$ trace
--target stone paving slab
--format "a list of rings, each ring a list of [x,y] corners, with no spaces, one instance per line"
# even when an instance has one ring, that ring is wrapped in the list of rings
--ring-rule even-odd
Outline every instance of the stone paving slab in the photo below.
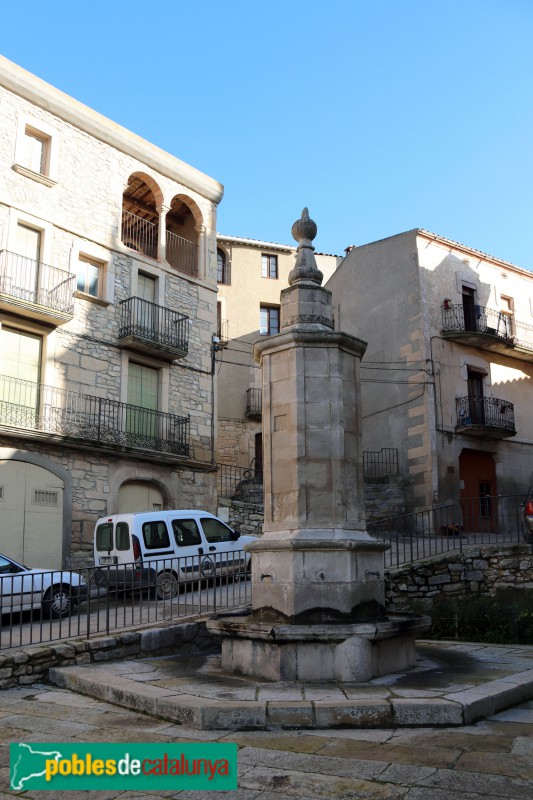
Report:
[[[16,687],[2,692],[3,700],[18,726],[0,725],[0,800],[13,800],[22,795],[9,790],[9,744],[13,741],[65,741],[66,730],[57,736],[54,729],[71,702],[83,721],[83,727],[70,729],[67,740],[80,743],[107,742],[235,742],[238,746],[238,790],[222,794],[225,800],[426,800],[530,800],[533,796],[533,765],[530,747],[533,740],[533,700],[472,725],[433,728],[423,727],[317,729],[293,730],[210,731],[192,728],[51,686],[35,685],[27,688]],[[60,794],[69,800],[82,800],[89,795],[102,800],[150,800],[165,798],[176,800],[221,800],[220,791],[181,791],[178,781],[174,789],[166,791],[76,791],[70,792],[24,791],[24,800],[51,800]],[[83,714],[83,707],[103,713],[91,717]],[[48,712],[48,732],[42,728]]]
[[[415,666],[404,673],[396,673],[362,684],[286,682],[275,683],[221,672],[219,655],[205,653],[192,656],[151,658],[107,664],[50,669],[49,678],[59,687],[123,707],[202,730],[264,730],[350,728],[447,727],[468,725],[533,699],[533,647],[436,642],[419,642]]]

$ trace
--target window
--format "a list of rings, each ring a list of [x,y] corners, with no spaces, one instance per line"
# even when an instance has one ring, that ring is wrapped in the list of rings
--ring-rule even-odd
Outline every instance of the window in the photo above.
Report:
[[[227,261],[225,253],[221,249],[217,249],[217,283],[221,284],[230,285],[230,278],[229,265]]]
[[[172,520],[172,526],[176,542],[179,547],[201,545],[202,543],[201,536],[196,521],[192,519],[187,520]]]
[[[35,335],[18,330],[3,327],[0,331],[0,404],[9,418],[15,420],[16,427],[35,428],[40,397],[39,387],[41,370],[42,341],[40,336]]]
[[[262,254],[262,277],[265,278],[278,279],[278,267],[277,256],[273,255]]]
[[[22,160],[22,166],[36,173],[43,175],[47,175],[48,157],[48,147],[49,139],[42,134],[26,126],[23,141]]]
[[[15,149],[15,157],[13,165],[14,171],[50,187],[56,185],[58,174],[58,141],[59,137],[57,131],[40,120],[35,120],[21,117],[18,122],[17,137]]]
[[[170,541],[167,528],[164,521],[145,522],[142,527],[143,538],[147,549],[155,550],[170,547]]]
[[[98,299],[100,292],[100,276],[102,271],[103,265],[99,262],[80,256],[79,260],[76,266],[77,284],[77,291],[89,295]]]
[[[274,307],[260,306],[260,334],[265,335],[271,335],[279,333],[279,318],[280,312],[279,307]]]
[[[234,541],[235,539],[232,531],[217,519],[209,518],[202,518],[201,521],[205,536],[209,543],[213,543]]]
[[[501,295],[501,304],[500,321],[502,324],[503,330],[499,329],[499,333],[504,335],[509,338],[513,336],[515,331],[514,320],[514,300],[510,297]]]
[[[128,382],[127,401],[130,406],[127,411],[126,420],[127,431],[132,444],[147,446],[146,439],[152,439],[157,438],[157,420],[159,377],[159,370],[142,364],[130,362],[128,370]]]

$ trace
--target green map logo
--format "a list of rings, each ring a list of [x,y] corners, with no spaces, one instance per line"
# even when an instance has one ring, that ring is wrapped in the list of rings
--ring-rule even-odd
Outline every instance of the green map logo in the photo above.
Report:
[[[181,743],[177,744],[131,743],[17,743],[10,745],[10,787],[12,791],[43,790],[66,790],[145,789],[153,791],[191,789],[195,790],[226,791],[237,789],[237,743]]]

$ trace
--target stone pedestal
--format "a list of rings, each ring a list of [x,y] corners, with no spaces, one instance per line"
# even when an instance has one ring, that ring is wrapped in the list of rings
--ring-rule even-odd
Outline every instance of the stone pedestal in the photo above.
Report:
[[[427,630],[430,619],[416,615],[392,615],[380,622],[343,625],[274,625],[244,617],[237,618],[229,617],[209,621],[209,629],[222,637],[222,662],[224,671],[254,676],[273,681],[299,681],[330,680],[352,682],[365,682],[377,676],[408,669],[415,661],[415,637]]]
[[[281,293],[281,332],[255,345],[254,356],[262,365],[263,443],[265,517],[263,537],[248,547],[252,555],[252,614],[248,617],[210,620],[208,628],[222,634],[222,669],[279,680],[365,680],[388,671],[405,668],[413,663],[415,634],[428,627],[428,622],[392,619],[385,611],[383,554],[388,546],[369,536],[365,527],[361,442],[360,363],[367,343],[333,329],[330,293],[321,287],[322,274],[317,270],[311,242],[317,229],[305,210],[293,227],[293,235],[299,242],[296,264],[289,277],[290,287]]]

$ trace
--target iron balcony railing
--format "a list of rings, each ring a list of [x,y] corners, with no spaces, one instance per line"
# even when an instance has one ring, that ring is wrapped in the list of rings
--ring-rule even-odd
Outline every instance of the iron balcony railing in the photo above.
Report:
[[[380,478],[392,474],[398,474],[399,470],[398,452],[398,448],[381,448],[381,451],[363,451],[363,473],[365,478]]]
[[[218,264],[217,273],[217,283],[221,285],[231,285],[231,266],[230,262],[226,261],[222,264]]]
[[[188,351],[189,318],[185,315],[160,306],[137,297],[133,297],[120,302],[121,312],[121,319],[119,333],[119,339],[128,339],[141,340],[156,348],[166,349],[185,356]]]
[[[516,433],[514,417],[514,408],[513,404],[505,400],[494,398],[468,396],[456,398],[457,426],[461,428],[476,426],[480,426],[491,429],[505,430],[511,433]]]
[[[498,339],[512,347],[516,346],[528,349],[533,349],[533,326],[517,321],[512,315],[503,313],[494,309],[476,305],[472,314],[465,315],[464,306],[461,304],[444,306],[442,310],[442,331],[447,332],[468,332],[484,334]]]
[[[143,218],[127,210],[123,210],[122,215],[122,220],[121,241],[128,247],[133,250],[151,258],[157,258],[158,236],[158,224]]]
[[[440,505],[418,512],[385,518],[367,523],[368,533],[390,544],[390,549],[384,553],[386,567],[396,567],[453,551],[463,551],[477,546],[524,543],[522,528],[522,512],[525,495],[497,496],[484,495],[479,497],[463,499],[459,502]]]
[[[217,335],[219,339],[219,346],[227,346],[229,339],[229,320],[218,320],[217,325]]]
[[[0,425],[55,434],[89,441],[106,446],[122,446],[138,448],[184,456],[189,456],[190,418],[179,416],[112,400],[74,392],[7,376],[0,374]]]
[[[261,470],[255,468],[252,461],[252,465],[248,468],[244,468],[227,464],[218,464],[218,496],[221,498],[237,500],[244,502],[248,502],[263,505],[263,474]]]
[[[246,405],[245,414],[249,417],[261,417],[262,413],[262,390],[258,388],[249,388],[246,392]]]
[[[173,267],[183,273],[193,276],[198,275],[198,245],[174,233],[166,231],[166,261]]]
[[[0,253],[0,294],[8,297],[18,305],[37,306],[60,315],[74,315],[74,293],[76,286],[76,278],[74,274],[3,249]]]

